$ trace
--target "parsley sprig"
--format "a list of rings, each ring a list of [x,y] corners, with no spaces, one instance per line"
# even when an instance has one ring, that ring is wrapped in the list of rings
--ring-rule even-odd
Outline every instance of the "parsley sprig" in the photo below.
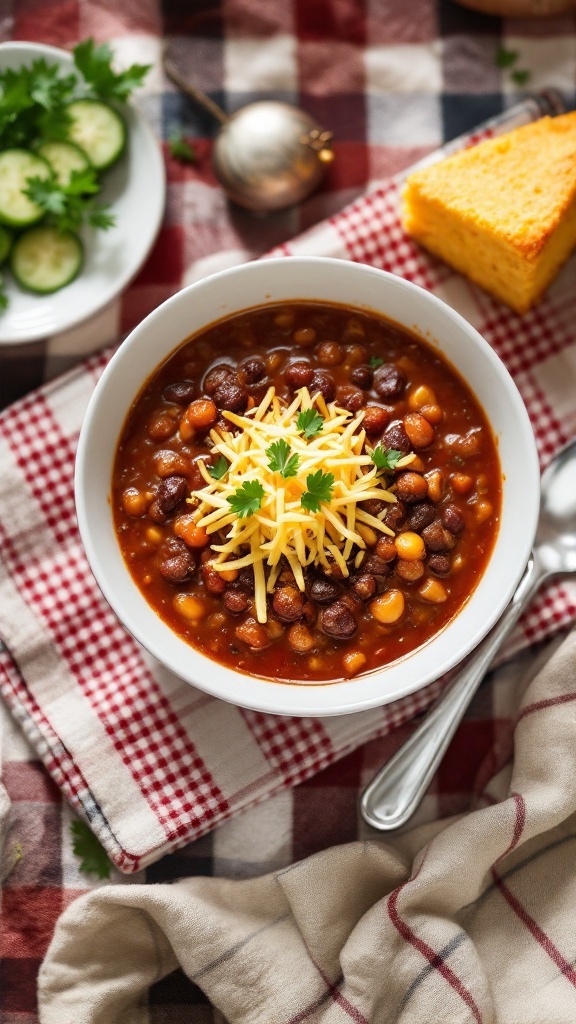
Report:
[[[397,465],[403,454],[401,451],[393,449],[385,449],[379,445],[369,454],[374,464],[379,471],[393,470],[396,469]]]
[[[174,131],[169,136],[167,142],[169,152],[172,157],[181,163],[190,164],[196,163],[197,159],[197,155],[195,150],[192,145],[188,142],[181,131]]]
[[[308,440],[318,435],[323,430],[324,418],[314,409],[312,408],[307,410],[300,412],[297,418],[297,429],[304,433],[306,439]]]
[[[107,101],[113,100],[126,101],[136,87],[141,86],[151,65],[132,64],[129,68],[119,72],[115,72],[112,67],[113,53],[107,42],[96,46],[93,39],[89,38],[76,46],[73,52],[75,65],[90,89],[97,98]]]
[[[297,475],[299,460],[299,455],[291,453],[290,446],[283,438],[275,442],[274,441],[266,451],[266,455],[269,459],[268,466],[273,472],[277,472],[286,479]]]
[[[84,224],[106,230],[115,224],[115,217],[109,213],[109,205],[99,204],[92,197],[100,191],[100,185],[92,168],[72,171],[68,184],[60,184],[52,177],[46,179],[35,177],[28,179],[28,188],[24,190],[25,194],[46,212],[48,222],[52,223],[61,231],[77,231]]]
[[[245,481],[227,500],[231,507],[232,511],[236,513],[239,518],[244,518],[258,511],[265,493],[264,489],[259,481]]]
[[[323,473],[320,469],[315,473],[309,474],[306,479],[307,491],[302,494],[301,501],[302,507],[309,511],[319,512],[321,502],[329,502],[331,497],[334,480],[334,475],[331,473]]]
[[[229,464],[224,456],[220,456],[216,462],[216,463],[207,467],[209,475],[215,480],[219,480],[223,478],[229,469]]]
[[[96,875],[99,879],[106,879],[110,877],[111,871],[111,863],[104,849],[96,836],[85,822],[80,820],[73,820],[70,825],[70,830],[72,838],[72,851],[80,860],[79,868],[83,873]]]
[[[380,357],[375,356],[371,356],[369,360],[369,365],[374,369],[376,369],[384,364],[384,359]]]

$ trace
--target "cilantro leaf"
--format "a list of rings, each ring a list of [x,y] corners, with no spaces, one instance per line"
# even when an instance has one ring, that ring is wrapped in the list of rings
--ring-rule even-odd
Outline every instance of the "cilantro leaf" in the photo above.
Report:
[[[384,359],[380,357],[371,356],[369,360],[369,364],[373,369],[377,369],[379,367],[384,364]]]
[[[297,419],[297,429],[303,432],[307,440],[311,439],[319,434],[323,429],[324,418],[313,408],[300,412]]]
[[[77,231],[84,223],[96,228],[107,229],[115,223],[114,217],[108,212],[109,206],[96,204],[92,196],[101,190],[93,168],[73,171],[67,185],[60,185],[54,177],[46,178],[32,177],[27,179],[28,187],[22,191],[48,214],[48,220],[61,231]]]
[[[223,479],[229,468],[229,464],[224,456],[220,456],[214,465],[208,465],[207,469],[209,474],[213,479],[218,480]]]
[[[237,489],[233,495],[227,498],[232,510],[237,514],[239,518],[244,518],[258,511],[265,493],[264,489],[259,481],[245,481],[240,488]]]
[[[180,162],[185,163],[192,164],[196,162],[197,158],[196,152],[190,143],[185,138],[182,132],[173,132],[168,139],[168,149],[171,156]]]
[[[503,45],[499,45],[495,53],[494,61],[496,67],[503,69],[511,67],[518,59],[518,52],[506,49]]]
[[[100,99],[107,100],[113,99],[125,101],[134,89],[141,85],[151,66],[134,64],[124,71],[116,73],[112,67],[113,52],[107,43],[96,46],[92,37],[78,44],[73,50],[74,62],[86,82]]]
[[[322,501],[327,502],[330,500],[334,481],[334,475],[330,473],[324,474],[320,469],[316,473],[310,474],[306,477],[307,491],[301,496],[301,506],[310,511],[318,512]]]
[[[101,879],[109,878],[111,871],[111,863],[103,847],[97,838],[85,822],[80,820],[71,821],[70,829],[73,841],[72,848],[75,855],[80,858],[80,871],[87,874],[94,874]]]
[[[269,460],[268,465],[273,472],[278,472],[285,478],[296,476],[299,462],[299,457],[297,454],[291,455],[290,447],[284,439],[272,443],[266,451],[266,454]]]
[[[512,71],[510,77],[512,81],[516,84],[521,87],[527,84],[531,77],[531,73],[529,70],[521,69],[517,69]]]
[[[403,454],[400,450],[386,449],[379,445],[371,452],[370,457],[378,470],[394,470]]]

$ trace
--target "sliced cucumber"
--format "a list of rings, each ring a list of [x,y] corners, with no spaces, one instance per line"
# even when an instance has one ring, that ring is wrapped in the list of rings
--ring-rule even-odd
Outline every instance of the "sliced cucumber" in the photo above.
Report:
[[[71,232],[59,232],[56,228],[49,226],[39,226],[25,231],[14,243],[10,258],[10,268],[14,277],[23,288],[39,294],[47,294],[57,291],[73,281],[80,271],[83,260],[83,251],[82,244],[78,236]]]
[[[13,241],[13,233],[1,225],[0,226],[0,266],[2,266],[8,257]]]
[[[67,133],[70,141],[80,147],[86,154],[91,164],[98,170],[103,170],[111,166],[121,155],[125,148],[127,133],[123,119],[111,106],[98,100],[84,99],[72,102],[66,108],[71,120]]]
[[[77,145],[68,142],[52,141],[45,141],[37,149],[38,154],[46,160],[51,167],[58,184],[62,186],[68,185],[73,172],[86,170],[90,165],[87,155]]]
[[[24,194],[23,190],[28,187],[28,179],[38,177],[44,179],[49,178],[52,173],[50,166],[43,158],[26,150],[14,148],[0,153],[0,222],[12,227],[26,227],[37,222],[44,216],[45,211]]]

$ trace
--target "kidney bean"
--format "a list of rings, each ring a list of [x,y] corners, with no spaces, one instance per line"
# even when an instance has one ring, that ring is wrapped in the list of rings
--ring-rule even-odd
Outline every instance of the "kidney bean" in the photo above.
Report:
[[[432,505],[426,502],[419,502],[411,507],[408,513],[407,525],[411,531],[419,532],[435,520],[436,512]]]
[[[421,535],[428,549],[434,552],[445,551],[451,549],[455,543],[455,539],[452,533],[443,527],[440,520],[436,520],[423,530]]]
[[[395,531],[403,524],[406,516],[406,508],[403,502],[399,500],[392,505],[388,505],[388,509],[384,521],[389,528]]]
[[[387,508],[389,507],[389,503],[380,499],[367,499],[361,503],[361,508],[370,515],[376,517]]]
[[[438,576],[445,576],[449,574],[451,569],[451,565],[450,558],[445,554],[437,553],[430,556],[427,563],[428,569]]]
[[[358,412],[364,404],[365,398],[362,391],[352,385],[340,385],[336,390],[336,400],[339,406],[348,411],[354,413]]]
[[[309,595],[311,600],[319,604],[328,603],[335,600],[339,596],[340,589],[338,585],[332,581],[324,578],[318,578],[313,580],[309,590]]]
[[[404,428],[409,439],[413,447],[418,449],[428,447],[433,443],[435,435],[434,428],[428,420],[418,412],[412,412],[405,415],[403,419]]]
[[[240,614],[246,611],[250,602],[247,593],[240,590],[235,590],[227,589],[224,595],[223,599],[226,609],[232,614]]]
[[[252,385],[262,381],[266,374],[266,365],[262,356],[252,356],[246,358],[241,361],[238,367],[237,374],[239,382],[244,385]]]
[[[375,554],[385,562],[390,562],[395,560],[397,556],[396,546],[393,539],[388,536],[384,536],[379,539],[375,549]]]
[[[408,454],[411,450],[411,444],[401,421],[397,420],[389,424],[384,433],[382,439],[382,443],[385,448],[399,450],[404,454]]]
[[[150,438],[155,441],[165,440],[172,436],[176,431],[177,425],[173,417],[169,415],[167,411],[160,410],[152,415],[147,427],[147,433]]]
[[[279,618],[285,621],[294,621],[300,618],[302,615],[305,598],[302,592],[295,587],[289,586],[278,588],[274,593],[272,603],[274,611]]]
[[[443,525],[454,534],[458,534],[464,529],[465,523],[465,519],[463,514],[459,508],[454,504],[450,504],[445,506],[441,513],[441,521]]]
[[[249,394],[246,388],[235,379],[228,377],[219,384],[214,393],[214,399],[219,409],[223,409],[237,413],[241,413],[245,411],[248,403]]]
[[[376,592],[376,579],[371,573],[363,573],[355,577],[352,577],[351,583],[354,593],[364,601],[368,600],[373,597]]]
[[[370,554],[365,560],[362,567],[364,571],[376,576],[388,576],[390,572],[390,567],[388,562],[376,554]]]
[[[335,342],[329,341],[324,341],[318,345],[315,351],[316,358],[319,364],[323,366],[333,366],[341,364],[345,358],[345,353],[341,346]]]
[[[339,639],[347,639],[355,633],[357,628],[357,624],[353,614],[344,603],[339,601],[322,608],[320,612],[320,624],[325,633]]]
[[[385,409],[379,406],[364,406],[363,426],[368,434],[372,436],[379,434],[383,431],[390,418],[390,413]]]
[[[196,561],[193,554],[184,542],[174,537],[170,537],[165,542],[159,552],[157,560],[158,569],[163,578],[171,582],[182,582],[191,576],[195,570]]]
[[[373,369],[367,364],[362,364],[353,368],[350,374],[350,382],[364,390],[368,390],[372,387],[373,377]]]
[[[214,396],[219,386],[234,373],[233,369],[228,363],[219,363],[207,372],[204,378],[202,387],[204,392],[210,396]]]
[[[151,503],[148,509],[148,515],[156,524],[164,524],[169,516],[162,510],[158,501],[155,498]]]
[[[427,482],[421,474],[409,470],[399,473],[396,479],[396,493],[403,501],[410,504],[421,500],[426,496],[428,488]]]
[[[291,389],[295,391],[303,387],[309,387],[314,377],[314,370],[311,364],[302,360],[290,363],[286,369],[284,375],[286,382]]]
[[[376,392],[381,398],[388,399],[393,399],[399,397],[404,389],[406,382],[404,377],[397,367],[392,364],[385,364],[377,369],[374,374],[373,381],[373,386]]]
[[[171,384],[166,387],[163,392],[163,398],[167,401],[180,405],[188,405],[194,398],[196,391],[196,386],[193,381],[187,380],[183,380]]]
[[[225,592],[227,585],[221,574],[214,569],[208,561],[202,566],[202,577],[205,587],[213,594],[222,594]]]
[[[319,391],[323,396],[326,402],[330,402],[334,401],[336,394],[336,387],[333,376],[325,370],[315,370],[312,379],[310,386],[310,391],[315,392]]]
[[[174,510],[186,494],[188,490],[188,482],[185,477],[176,475],[167,477],[161,481],[156,492],[155,500],[160,510],[164,513],[169,513]]]

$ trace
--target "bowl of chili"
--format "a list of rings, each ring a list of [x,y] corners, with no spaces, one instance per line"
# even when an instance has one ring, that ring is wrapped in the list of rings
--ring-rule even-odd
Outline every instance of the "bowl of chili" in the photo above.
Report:
[[[260,711],[292,715],[337,715],[379,706],[414,692],[460,662],[492,627],[508,602],[530,556],[539,505],[539,467],[531,424],[513,380],[486,341],[457,313],[426,290],[380,270],[345,261],[311,257],[261,261],[218,273],[179,292],[148,316],[125,341],[105,369],[87,410],[78,445],[75,489],[80,532],[92,570],[106,599],[129,631],[163,665],[188,682],[220,698]]]

